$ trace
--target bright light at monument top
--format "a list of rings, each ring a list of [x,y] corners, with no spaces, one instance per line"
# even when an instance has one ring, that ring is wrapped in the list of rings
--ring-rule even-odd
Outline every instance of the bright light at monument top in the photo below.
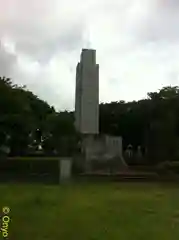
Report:
[[[80,61],[77,65],[76,74],[76,85],[75,108],[75,125],[77,131],[83,134],[99,134],[99,66],[96,62],[96,51],[91,49],[83,49],[81,55]]]

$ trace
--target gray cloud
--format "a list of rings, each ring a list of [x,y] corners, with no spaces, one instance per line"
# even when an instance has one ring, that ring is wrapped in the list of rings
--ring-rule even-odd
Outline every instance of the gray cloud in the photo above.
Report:
[[[3,42],[0,46],[0,75],[12,76],[13,80],[17,83],[24,84],[37,95],[47,101],[58,109],[74,109],[75,71],[76,64],[79,60],[81,48],[89,46],[97,50],[97,61],[100,65],[100,101],[128,100],[139,99],[145,97],[147,92],[155,90],[161,87],[165,84],[179,83],[179,43],[179,32],[178,28],[179,22],[179,4],[177,0],[164,1],[162,0],[101,0],[97,1],[93,0],[30,0],[0,0],[0,38]]]
[[[16,50],[20,53],[26,54],[27,55],[33,59],[34,59],[40,62],[45,63],[47,62],[57,54],[61,52],[69,52],[75,50],[75,49],[80,47],[83,41],[83,33],[81,30],[81,26],[73,26],[73,28],[67,31],[60,35],[57,35],[53,37],[48,37],[41,40],[40,38],[38,41],[38,36],[36,36],[37,38],[36,42],[35,40],[35,36],[32,40],[31,38],[26,41],[21,41],[21,40],[16,43]]]
[[[144,40],[148,42],[150,41],[155,42],[160,41],[168,43],[169,42],[177,42],[179,39],[179,27],[178,29],[179,21],[179,2],[176,0],[172,0],[168,1],[158,0],[153,6],[150,13],[140,27],[138,34]]]
[[[5,48],[5,47],[2,42],[1,40],[0,43],[0,72],[1,76],[12,77],[13,73],[15,69],[14,69],[16,65],[16,61],[17,61],[16,57],[13,53],[9,53]]]
[[[73,10],[71,16],[66,5],[64,7],[64,1],[59,1],[55,0],[49,1],[48,0],[28,1],[17,0],[13,2],[15,4],[9,5],[1,0],[0,4],[3,6],[0,9],[1,18],[0,23],[0,36],[8,35],[15,44],[17,53],[27,54],[35,59],[40,60],[46,60],[51,58],[56,52],[61,51],[71,51],[75,48],[80,46],[83,40],[83,35],[84,31],[85,23],[78,15],[74,16],[75,12]]]

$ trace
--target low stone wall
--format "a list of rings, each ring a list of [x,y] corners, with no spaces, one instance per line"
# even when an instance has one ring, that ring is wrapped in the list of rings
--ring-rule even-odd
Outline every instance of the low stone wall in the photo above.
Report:
[[[70,179],[71,175],[71,160],[69,157],[68,159],[64,158],[11,158],[9,159],[1,159],[0,162],[0,182],[27,182],[32,183],[37,182],[42,183],[57,184],[64,180]]]

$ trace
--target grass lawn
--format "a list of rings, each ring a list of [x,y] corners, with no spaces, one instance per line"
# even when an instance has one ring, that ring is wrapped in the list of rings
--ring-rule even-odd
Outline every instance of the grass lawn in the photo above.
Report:
[[[11,208],[10,216],[11,220],[9,227],[9,239],[18,240],[112,240],[175,240],[179,240],[179,186],[169,186],[156,184],[140,183],[85,183],[81,184],[75,183],[70,185],[53,186],[33,185],[0,185],[0,207],[6,205]]]

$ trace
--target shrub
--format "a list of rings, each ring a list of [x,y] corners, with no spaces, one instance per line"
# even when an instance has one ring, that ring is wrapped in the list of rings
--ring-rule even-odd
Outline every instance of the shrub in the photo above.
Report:
[[[179,174],[179,161],[167,161],[163,162],[159,164],[158,163],[157,169],[160,174],[164,174],[171,173]]]

